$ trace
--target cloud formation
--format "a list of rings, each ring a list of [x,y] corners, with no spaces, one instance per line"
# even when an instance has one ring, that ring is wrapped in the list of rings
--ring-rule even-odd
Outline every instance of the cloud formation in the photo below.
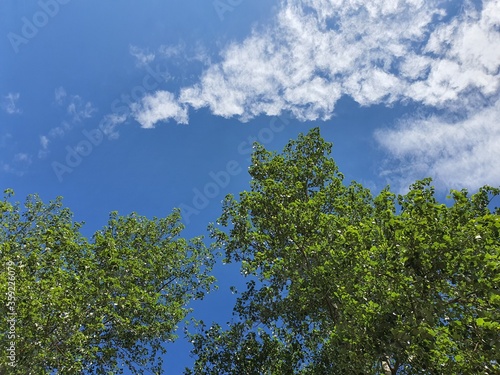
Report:
[[[343,96],[350,96],[362,106],[410,102],[462,116],[463,122],[450,122],[444,118],[415,119],[412,123],[391,131],[378,133],[377,138],[394,158],[401,158],[401,165],[410,166],[412,159],[422,173],[438,173],[444,184],[463,182],[467,185],[480,181],[500,184],[500,177],[485,170],[474,169],[472,160],[482,160],[486,166],[492,161],[484,152],[479,152],[474,141],[490,147],[489,139],[498,140],[497,125],[485,126],[484,121],[493,119],[498,110],[500,86],[500,0],[466,1],[383,0],[375,2],[356,0],[284,0],[273,24],[253,31],[245,40],[231,44],[221,52],[221,61],[208,65],[196,84],[181,88],[178,95],[163,90],[147,96],[134,105],[134,117],[144,128],[153,128],[157,122],[172,120],[183,123],[188,121],[188,108],[207,108],[215,115],[247,121],[259,115],[275,116],[287,111],[302,121],[332,118],[338,100]],[[407,144],[412,138],[426,135],[446,134],[448,143],[440,144],[436,136],[402,151],[396,140],[400,136]],[[447,152],[430,151],[425,158],[413,156],[423,144],[438,148],[444,146]],[[482,133],[468,142],[463,141],[465,129]],[[473,170],[474,179],[463,181],[464,171]],[[456,169],[448,166],[454,161],[458,163]],[[452,135],[455,130],[463,136]]]
[[[92,104],[91,102],[87,101],[86,102],[78,95],[71,95],[70,102],[67,107],[67,113],[72,116],[73,122],[80,122],[85,119],[91,118],[92,116],[97,110]]]
[[[131,106],[132,116],[140,123],[143,128],[153,128],[155,123],[159,121],[164,121],[170,118],[181,124],[186,124],[188,121],[188,115],[186,106],[180,105],[172,93],[164,91],[159,91],[154,94],[145,96],[139,103],[133,103]]]
[[[18,114],[22,111],[18,108],[17,103],[20,97],[20,93],[13,93],[11,92],[2,98],[1,107],[6,113],[11,114]]]
[[[61,87],[56,88],[54,93],[55,99],[56,104],[61,105],[63,104],[63,102],[67,95],[67,93],[63,86],[59,86]]]
[[[414,119],[401,122],[397,128],[376,131],[375,136],[380,145],[389,152],[393,160],[383,172],[394,183],[401,189],[407,188],[409,184],[417,179],[429,176],[433,176],[437,184],[447,189],[451,188],[458,189],[462,187],[472,189],[482,185],[500,183],[500,127],[498,123],[500,116],[500,99],[494,105],[479,110],[472,115],[459,120],[447,120],[442,117],[436,116],[420,119]]]
[[[62,138],[76,126],[85,120],[91,118],[97,110],[90,101],[86,101],[79,95],[69,95],[66,91],[64,87],[60,86],[54,90],[54,102],[57,106],[65,109],[66,113],[66,118],[61,121],[60,125],[52,128],[45,134],[40,136],[40,148],[37,155],[39,159],[43,159],[50,153],[49,146],[50,142],[58,138]]]
[[[0,160],[0,171],[7,173],[13,174],[19,177],[23,176],[26,172],[28,167],[32,162],[32,156],[26,153],[16,153],[10,162],[5,162],[2,160]]]
[[[129,48],[129,53],[136,58],[136,64],[141,67],[141,66],[145,66],[152,62],[155,58],[155,54],[153,53],[148,52],[136,46],[131,45]]]
[[[241,43],[235,43],[224,49],[220,62],[211,65],[202,74],[199,83],[181,89],[178,102],[196,108],[208,107],[214,115],[229,117],[235,116],[244,121],[262,114],[272,116],[288,111],[301,120],[329,119],[333,115],[336,102],[342,95],[347,95],[363,105],[409,100],[436,107],[454,106],[460,108],[464,102],[477,101],[479,96],[491,96],[499,91],[500,41],[499,32],[500,4],[498,0],[485,1],[481,10],[464,1],[464,11],[446,21],[446,10],[439,6],[443,2],[416,0],[395,1],[389,0],[373,3],[351,0],[290,0],[285,2],[277,17],[276,24],[264,30],[256,31]]]
[[[68,95],[64,87],[60,86],[54,90],[54,100],[56,105],[60,107],[66,107],[66,111],[72,118],[72,122],[80,122],[85,119],[91,118],[97,110],[94,106],[90,101],[86,101],[79,95]]]

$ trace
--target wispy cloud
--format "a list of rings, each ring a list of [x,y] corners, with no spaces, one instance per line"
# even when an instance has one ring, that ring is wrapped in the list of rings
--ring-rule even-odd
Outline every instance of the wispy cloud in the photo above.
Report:
[[[90,101],[86,101],[79,95],[68,95],[64,87],[60,86],[54,90],[54,99],[56,104],[61,107],[66,107],[66,112],[70,115],[73,122],[80,122],[85,119],[91,118],[97,110],[94,106]]]
[[[70,131],[85,120],[93,117],[94,113],[98,111],[91,102],[85,100],[79,95],[68,94],[64,87],[60,86],[54,90],[54,100],[58,107],[65,109],[65,115],[59,126],[56,126],[47,131],[47,133],[40,136],[40,148],[38,152],[38,158],[45,158],[49,153],[49,143],[56,139],[64,137],[66,133]]]
[[[39,137],[40,147],[40,148],[38,152],[38,158],[42,159],[46,157],[49,153],[49,149],[48,149],[50,141],[49,137],[47,135],[43,135]]]
[[[426,118],[417,118],[401,122],[396,128],[376,131],[375,136],[380,145],[390,154],[392,159],[389,163],[389,167],[381,173],[401,189],[407,188],[408,184],[417,179],[429,176],[433,176],[438,185],[448,189],[452,187],[456,189],[462,187],[471,189],[485,184],[500,185],[500,170],[499,166],[500,154],[500,128],[497,123],[500,116],[500,99],[495,104],[477,111],[473,115],[457,120],[447,120],[443,117],[433,116]]]
[[[67,94],[65,89],[63,89],[65,88],[61,86],[57,88],[56,88],[54,93],[55,101],[58,105],[62,105],[65,98],[66,98]]]
[[[499,127],[495,121],[487,128],[482,121],[497,112],[497,101],[500,91],[500,0],[485,0],[481,2],[460,1],[388,0],[369,2],[358,0],[283,0],[272,26],[256,28],[244,41],[232,43],[221,52],[219,61],[208,65],[195,84],[181,88],[178,94],[164,91],[147,96],[133,106],[135,119],[145,128],[152,128],[158,121],[171,120],[184,123],[188,121],[188,108],[207,108],[215,115],[247,121],[259,115],[273,116],[288,112],[300,120],[330,119],[341,96],[349,96],[363,106],[409,102],[461,116],[463,121],[452,122],[436,117],[414,121],[397,130],[378,133],[377,138],[394,158],[404,155],[404,165],[411,169],[410,159],[420,164],[415,169],[438,175],[445,185],[459,182],[469,185],[481,181],[500,182],[497,172],[472,166],[481,161],[490,166],[492,153],[479,152],[474,141],[490,147]],[[446,152],[425,152],[426,158],[413,157],[425,143],[414,142],[414,147],[401,154],[396,153],[397,148],[391,146],[400,135],[407,139],[428,134],[451,134],[454,128],[462,135],[468,129],[478,135],[469,139],[470,143],[455,135],[446,136],[446,144],[439,143],[437,135],[428,140],[436,149],[446,147]],[[458,158],[465,163],[463,169],[449,167]],[[393,142],[384,141],[382,134]]]
[[[136,58],[136,64],[139,66],[143,66],[147,65],[152,62],[155,58],[155,54],[144,50],[136,46],[131,45],[129,48],[129,53]]]
[[[57,138],[62,138],[65,134],[66,132],[70,130],[72,126],[71,125],[70,123],[66,121],[62,121],[60,126],[55,127],[51,129],[48,133],[48,137],[52,138],[50,139]]]
[[[16,176],[21,177],[27,172],[29,166],[32,162],[32,156],[27,153],[21,152],[14,155],[9,162],[5,162],[4,160],[0,160],[0,172],[12,174]]]
[[[48,148],[49,142],[49,138],[46,136],[40,136],[40,144],[42,148],[42,149],[46,150]]]
[[[11,164],[9,163],[5,163],[4,161],[0,161],[0,171],[7,173],[13,174],[19,177],[23,176],[25,172],[18,169]]]
[[[32,156],[26,153],[18,153],[14,155],[14,161],[16,162],[23,163],[28,165],[31,164],[32,160]]]
[[[369,3],[363,1],[301,0],[287,0],[277,15],[276,25],[255,32],[241,43],[233,43],[222,52],[220,62],[210,65],[202,74],[198,83],[180,90],[178,104],[187,104],[195,109],[207,107],[216,115],[227,117],[235,116],[244,121],[262,114],[272,116],[288,111],[301,120],[329,119],[333,115],[336,102],[344,95],[350,96],[363,106],[381,103],[389,104],[399,101],[409,100],[441,108],[452,105],[458,108],[465,102],[475,100],[482,95],[490,96],[499,91],[500,38],[498,32],[500,1],[485,1],[480,11],[471,6],[445,23],[446,11],[439,6],[443,2],[412,0],[395,2],[391,0]]]
[[[167,58],[173,58],[181,56],[184,52],[186,48],[184,44],[180,43],[176,45],[162,45],[159,49],[160,54],[164,57]]]
[[[79,122],[85,119],[91,118],[94,112],[98,111],[92,104],[92,103],[88,101],[84,101],[79,95],[74,95],[71,97],[71,101],[67,107],[67,113],[71,115],[74,122]]]
[[[140,123],[143,128],[153,128],[155,123],[159,121],[167,121],[172,119],[178,123],[185,124],[188,122],[188,111],[185,105],[180,105],[172,93],[164,91],[159,91],[151,95],[145,97],[138,103],[132,104],[131,108],[133,117]]]
[[[18,108],[17,103],[20,97],[20,93],[15,93],[11,92],[3,97],[1,103],[1,107],[6,113],[11,114],[18,114],[22,111]]]
[[[169,45],[163,45],[158,48],[159,57],[166,59],[171,62],[176,60],[180,63],[191,62],[200,62],[204,65],[207,66],[211,64],[211,57],[210,53],[205,46],[200,43],[196,43],[195,45],[188,46],[182,42],[177,43],[179,44]]]

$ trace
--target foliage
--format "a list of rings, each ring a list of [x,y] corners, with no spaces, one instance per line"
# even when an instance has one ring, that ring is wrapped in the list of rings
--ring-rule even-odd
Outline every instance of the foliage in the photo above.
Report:
[[[147,219],[136,214],[121,217],[115,212],[111,213],[108,224],[96,233],[90,241],[80,234],[81,223],[73,222],[71,210],[63,207],[60,198],[45,205],[37,196],[29,196],[22,210],[19,204],[10,203],[12,191],[7,191],[6,197],[0,204],[0,253],[2,272],[0,277],[1,295],[0,309],[3,316],[16,312],[14,327],[3,318],[0,327],[3,349],[15,344],[15,367],[10,366],[5,354],[0,357],[0,373],[19,374],[79,374],[83,372],[100,374],[121,373],[126,366],[136,373],[141,373],[145,367],[157,373],[161,365],[160,354],[166,352],[163,343],[175,340],[176,325],[189,313],[186,305],[190,300],[202,298],[214,279],[209,275],[213,260],[210,252],[199,237],[188,241],[180,237],[182,229],[179,212],[175,211],[166,218]],[[8,277],[14,278],[16,292],[7,294]]]
[[[344,184],[343,176],[329,155],[332,146],[322,139],[317,128],[287,144],[282,154],[270,152],[257,144],[250,169],[251,191],[243,191],[237,200],[229,194],[224,201],[222,215],[211,231],[218,245],[225,250],[227,261],[241,262],[241,273],[249,278],[246,290],[240,295],[234,309],[235,319],[226,330],[217,324],[208,328],[203,325],[192,337],[196,362],[187,374],[497,374],[500,370],[500,215],[489,208],[491,200],[500,194],[500,188],[484,187],[470,197],[466,190],[450,192],[453,202],[448,205],[437,202],[430,178],[414,183],[407,194],[395,196],[387,187],[376,196],[358,183]]]

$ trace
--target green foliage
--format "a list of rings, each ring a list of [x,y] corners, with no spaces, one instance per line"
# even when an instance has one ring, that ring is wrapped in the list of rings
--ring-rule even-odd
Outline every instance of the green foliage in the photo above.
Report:
[[[146,368],[158,373],[161,363],[160,355],[165,352],[164,342],[174,341],[177,325],[189,313],[186,305],[190,300],[202,298],[213,282],[213,277],[209,275],[213,261],[211,254],[199,237],[188,241],[180,237],[182,229],[179,210],[164,218],[151,220],[134,214],[124,217],[112,212],[107,225],[89,240],[80,235],[81,224],[73,222],[71,212],[62,206],[61,199],[45,204],[36,196],[29,196],[23,208],[19,205],[10,203],[12,191],[6,191],[6,197],[0,204],[0,255],[2,271],[0,277],[1,313],[4,318],[15,311],[15,337],[10,337],[12,325],[2,318],[0,328],[3,348],[8,348],[12,341],[15,346],[15,367],[10,366],[5,354],[0,357],[0,373],[19,374],[79,374],[83,372],[99,374],[121,373],[126,366],[139,375]],[[8,267],[15,280],[14,298],[8,299]]]
[[[330,157],[331,145],[322,139],[317,128],[287,144],[282,154],[272,153],[257,144],[250,169],[251,191],[242,192],[238,200],[231,196],[226,197],[218,226],[212,226],[212,236],[225,252],[227,261],[241,262],[241,272],[250,279],[234,307],[235,320],[228,328],[200,326],[198,333],[193,335],[195,365],[187,374],[494,374],[500,373],[500,272],[500,215],[489,209],[491,199],[500,194],[500,189],[484,187],[470,197],[466,191],[452,191],[453,204],[448,206],[437,201],[430,179],[415,182],[406,195],[395,196],[387,187],[376,196],[358,183],[344,184],[343,177]]]

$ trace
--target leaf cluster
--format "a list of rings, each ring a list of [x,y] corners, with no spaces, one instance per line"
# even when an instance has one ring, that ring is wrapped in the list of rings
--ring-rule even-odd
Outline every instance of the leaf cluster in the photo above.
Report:
[[[249,279],[246,290],[240,295],[234,309],[235,320],[224,330],[218,324],[208,328],[203,325],[193,336],[196,365],[187,374],[416,374],[499,373],[500,343],[500,213],[489,208],[491,200],[500,194],[500,188],[484,187],[470,197],[465,190],[451,192],[452,205],[438,203],[430,178],[414,183],[407,194],[396,196],[387,188],[375,195],[358,183],[345,184],[343,176],[330,156],[331,145],[322,139],[317,128],[291,141],[279,155],[257,145],[252,159],[250,191],[242,192],[238,198],[227,196],[217,227],[212,225],[212,235],[226,254],[226,261],[241,262],[241,273]]]
[[[138,374],[149,366],[152,372],[161,369],[161,354],[165,352],[165,343],[174,340],[178,323],[184,319],[189,310],[186,306],[190,300],[203,298],[214,280],[210,273],[213,263],[213,257],[200,238],[189,240],[180,237],[182,229],[179,210],[164,218],[149,219],[135,214],[120,216],[115,212],[111,213],[108,224],[89,240],[80,234],[81,223],[74,222],[70,210],[64,207],[60,198],[45,205],[37,195],[29,196],[22,208],[19,203],[11,203],[12,191],[7,191],[6,197],[0,204],[0,267],[5,268],[11,264],[15,280],[15,299],[11,305],[7,305],[8,273],[3,270],[0,277],[0,309],[4,318],[10,312],[15,312],[15,338],[8,339],[10,326],[6,318],[0,322],[0,333],[4,347],[12,341],[16,349],[15,367],[9,366],[7,356],[2,355],[0,361],[0,373],[25,374],[80,374],[84,372],[100,374],[121,373],[125,367]]]

